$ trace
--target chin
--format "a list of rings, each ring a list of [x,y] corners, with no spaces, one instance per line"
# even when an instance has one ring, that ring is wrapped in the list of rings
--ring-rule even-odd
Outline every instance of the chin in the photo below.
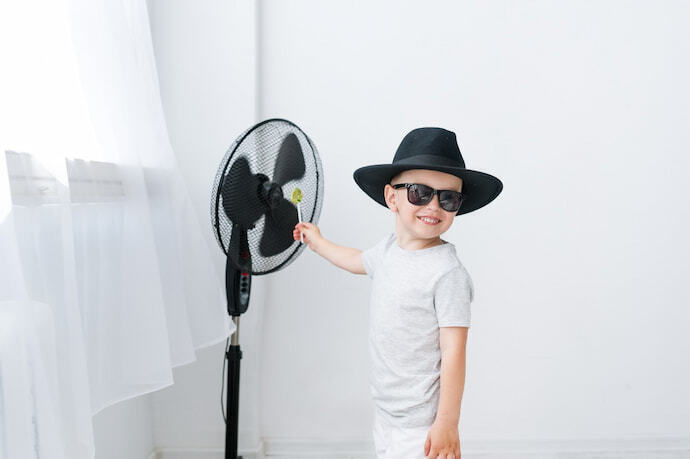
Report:
[[[433,227],[423,228],[417,227],[413,233],[417,235],[420,239],[429,239],[437,237],[441,235],[445,230],[439,227]]]

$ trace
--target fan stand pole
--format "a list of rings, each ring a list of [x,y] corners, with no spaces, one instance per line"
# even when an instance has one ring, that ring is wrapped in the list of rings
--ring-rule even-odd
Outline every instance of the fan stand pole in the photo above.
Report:
[[[225,459],[242,459],[242,456],[237,456],[238,439],[238,419],[240,376],[240,362],[242,355],[239,344],[239,316],[231,316],[236,328],[231,338],[231,343],[226,354],[228,361],[227,388],[227,409],[226,438]]]

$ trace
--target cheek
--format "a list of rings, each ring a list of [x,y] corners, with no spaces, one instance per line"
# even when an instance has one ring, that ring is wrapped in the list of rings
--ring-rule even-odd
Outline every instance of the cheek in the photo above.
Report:
[[[417,220],[416,215],[416,210],[418,209],[409,206],[405,206],[402,211],[404,217],[412,221],[413,221]]]
[[[407,217],[413,212],[413,210],[409,208],[409,204],[405,202],[401,202],[399,198],[395,203],[399,214],[402,216]]]

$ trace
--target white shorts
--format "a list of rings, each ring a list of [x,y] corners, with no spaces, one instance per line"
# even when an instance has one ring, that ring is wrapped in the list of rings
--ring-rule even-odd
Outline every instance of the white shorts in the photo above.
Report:
[[[424,445],[431,426],[427,426],[408,428],[403,428],[391,426],[385,422],[379,414],[375,411],[373,433],[377,459],[424,459]]]

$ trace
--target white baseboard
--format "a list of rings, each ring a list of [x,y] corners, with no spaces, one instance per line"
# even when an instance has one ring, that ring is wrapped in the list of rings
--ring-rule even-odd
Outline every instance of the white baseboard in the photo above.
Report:
[[[149,459],[225,459],[224,450],[220,449],[160,449]],[[258,456],[255,454],[243,452],[239,452],[243,459],[264,459],[264,456]]]
[[[649,437],[638,437],[610,438],[536,439],[510,439],[461,437],[463,459],[690,459],[690,437],[667,436]],[[239,451],[244,459],[375,459],[373,442],[366,440],[331,440],[303,438],[265,438],[262,444],[251,450]],[[224,459],[223,449],[163,449],[156,450],[149,459]]]
[[[157,448],[148,459],[224,459],[224,449],[220,448],[207,448],[209,449],[199,448],[195,449],[191,448]],[[262,443],[255,448],[250,450],[246,449],[237,451],[244,459],[266,459],[264,452]]]
[[[264,451],[266,459],[285,459],[308,458],[331,459],[375,459],[373,440],[346,440],[342,439],[332,440],[303,438],[302,439],[280,438],[263,438],[263,444]]]

